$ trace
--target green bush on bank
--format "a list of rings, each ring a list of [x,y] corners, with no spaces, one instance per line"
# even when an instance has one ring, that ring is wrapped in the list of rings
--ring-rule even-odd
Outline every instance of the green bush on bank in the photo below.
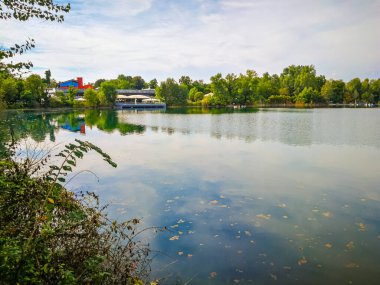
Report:
[[[75,144],[69,144],[58,155],[62,160],[59,166],[49,165],[50,155],[35,159],[17,159],[15,146],[10,147],[8,157],[0,161],[0,279],[2,284],[143,284],[141,278],[147,275],[148,247],[135,241],[135,229],[140,220],[134,219],[121,223],[109,220],[94,193],[80,193],[76,195],[62,186],[66,179],[66,175],[72,171],[78,161],[87,151],[94,150],[109,164],[117,167],[110,157],[97,147],[90,143],[77,140]]]

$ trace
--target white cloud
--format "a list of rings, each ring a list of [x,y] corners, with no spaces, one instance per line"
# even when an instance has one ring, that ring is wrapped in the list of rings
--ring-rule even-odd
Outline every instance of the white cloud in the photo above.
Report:
[[[378,49],[380,45],[380,35],[379,0],[362,3],[355,1],[302,1],[296,0],[286,1],[233,1],[229,0],[215,1],[196,0],[183,2],[143,0],[91,1],[73,2],[73,10],[64,24],[33,22],[22,23],[8,22],[2,23],[1,38],[6,43],[19,42],[31,36],[36,39],[38,49],[26,56],[32,60],[37,67],[51,69],[54,77],[60,80],[81,75],[92,82],[98,78],[112,78],[121,73],[128,74],[139,74],[148,80],[154,77],[161,79],[171,76],[178,78],[181,74],[188,74],[193,77],[206,79],[218,72],[243,72],[247,69],[254,69],[260,72],[280,73],[285,66],[292,64],[314,64],[319,72],[329,77],[342,78],[346,80],[356,77],[379,77],[380,55]]]

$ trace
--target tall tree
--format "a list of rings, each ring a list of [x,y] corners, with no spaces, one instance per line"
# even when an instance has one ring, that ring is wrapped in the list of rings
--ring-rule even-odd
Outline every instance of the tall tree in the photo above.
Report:
[[[187,86],[183,84],[179,85],[174,79],[170,78],[169,78],[165,81],[161,82],[160,86],[156,88],[156,97],[165,102],[169,105],[185,105],[187,100],[188,91]]]

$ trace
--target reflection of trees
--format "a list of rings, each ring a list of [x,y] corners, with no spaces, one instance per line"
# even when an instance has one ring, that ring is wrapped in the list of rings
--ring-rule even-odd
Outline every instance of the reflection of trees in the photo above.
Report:
[[[259,111],[259,109],[255,108],[243,108],[239,109],[227,108],[207,108],[195,107],[193,108],[170,108],[165,111],[165,113],[170,114],[213,114],[218,115],[216,114],[236,113],[254,113]]]
[[[54,142],[55,140],[55,133],[54,135],[55,126],[52,124],[53,114],[37,113],[32,112],[10,111],[5,111],[0,113],[0,156],[5,156],[6,150],[5,144],[12,141],[16,142],[22,139],[30,137],[37,142],[41,142],[45,140],[47,135],[49,135],[49,139]]]
[[[56,140],[55,135],[58,126],[67,126],[72,130],[78,130],[83,123],[90,127],[96,126],[99,130],[104,131],[109,133],[118,130],[122,136],[131,133],[141,133],[145,131],[145,127],[141,125],[137,125],[119,122],[117,112],[110,110],[87,110],[83,112],[76,111],[65,113],[43,113],[16,111],[8,111],[0,112],[0,156],[5,155],[6,151],[5,144],[12,141],[18,142],[22,139],[30,138],[37,142],[43,142],[48,136],[49,140],[53,142]]]

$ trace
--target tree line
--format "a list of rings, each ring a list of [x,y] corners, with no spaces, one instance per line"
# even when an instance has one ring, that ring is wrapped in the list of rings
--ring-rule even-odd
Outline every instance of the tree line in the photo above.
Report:
[[[183,106],[187,105],[218,106],[241,105],[300,105],[355,104],[377,104],[380,100],[380,79],[363,79],[355,78],[347,82],[342,80],[328,79],[323,75],[318,75],[313,65],[292,65],[283,69],[281,75],[265,73],[261,76],[253,70],[247,70],[245,74],[238,74],[230,73],[225,76],[219,73],[210,78],[210,82],[206,83],[202,80],[194,80],[187,76],[182,76],[177,80],[169,78],[159,83],[156,78],[146,82],[141,76],[129,76],[121,74],[117,78],[108,80],[102,79],[96,80],[94,84],[95,89],[86,89],[83,97],[86,101],[78,101],[74,100],[78,95],[78,90],[71,86],[66,92],[58,90],[53,96],[48,96],[47,87],[56,87],[57,83],[51,76],[50,70],[45,71],[45,77],[36,74],[32,74],[25,78],[18,77],[8,72],[0,72],[0,106],[11,108],[36,107],[77,107],[85,106],[90,107],[111,106],[115,103],[117,96],[117,89],[155,89],[157,98],[169,105]]]
[[[245,74],[239,74],[229,73],[224,77],[220,72],[210,78],[210,83],[204,83],[202,80],[194,81],[188,76],[182,76],[177,82],[174,78],[169,78],[161,83],[156,89],[156,96],[169,105],[194,105],[215,106],[268,104],[269,105],[289,104],[304,105],[349,104],[377,104],[380,100],[380,79],[366,79],[362,80],[355,78],[347,82],[342,80],[328,79],[323,75],[317,75],[314,65],[292,65],[283,69],[281,75],[265,73],[260,77],[254,70],[247,70]]]

